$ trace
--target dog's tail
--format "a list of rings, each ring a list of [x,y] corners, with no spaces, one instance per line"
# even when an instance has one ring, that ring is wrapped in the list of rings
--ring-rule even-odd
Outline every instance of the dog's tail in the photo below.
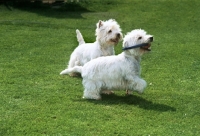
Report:
[[[60,75],[62,75],[72,73],[82,73],[82,68],[84,67],[80,66],[74,66],[76,67],[66,69],[61,72]]]
[[[85,44],[85,42],[82,35],[78,29],[76,31],[77,36],[77,40],[79,43],[79,45],[84,44]]]

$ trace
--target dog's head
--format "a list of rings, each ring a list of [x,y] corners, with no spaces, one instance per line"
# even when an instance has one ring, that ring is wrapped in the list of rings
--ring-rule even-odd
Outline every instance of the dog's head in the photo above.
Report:
[[[152,35],[148,35],[145,30],[139,29],[135,29],[137,30],[134,30],[128,33],[127,34],[124,38],[123,45],[123,50],[128,53],[135,56],[140,56],[147,52],[151,51],[151,42],[153,42],[153,37]]]
[[[101,21],[101,20],[97,23],[96,34],[95,33],[96,37],[97,35],[96,40],[100,42],[100,44],[104,46],[107,46],[112,45],[110,46],[116,45],[118,44],[121,39],[122,41],[123,35],[122,37],[121,29],[119,25],[115,20],[111,19],[107,21]]]

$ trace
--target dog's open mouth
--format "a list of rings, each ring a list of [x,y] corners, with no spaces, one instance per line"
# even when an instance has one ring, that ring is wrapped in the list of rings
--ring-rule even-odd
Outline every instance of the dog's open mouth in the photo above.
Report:
[[[115,38],[117,39],[111,39],[110,41],[116,44],[119,42],[119,39]]]
[[[142,49],[147,51],[151,51],[151,46],[150,48],[151,44],[149,42],[148,45],[140,47]]]

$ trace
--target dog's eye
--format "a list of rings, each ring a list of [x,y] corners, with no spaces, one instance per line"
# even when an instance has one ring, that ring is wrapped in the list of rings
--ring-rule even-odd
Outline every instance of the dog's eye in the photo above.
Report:
[[[142,39],[142,37],[138,37],[138,40]]]
[[[108,33],[111,33],[112,31],[113,30],[109,30]]]

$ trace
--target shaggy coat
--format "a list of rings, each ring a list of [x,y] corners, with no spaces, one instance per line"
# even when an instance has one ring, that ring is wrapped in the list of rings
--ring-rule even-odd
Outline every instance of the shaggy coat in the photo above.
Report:
[[[95,58],[97,58],[103,56],[108,56],[113,55],[115,54],[114,49],[114,45],[117,45],[120,40],[122,39],[122,35],[120,27],[116,21],[112,19],[109,20],[104,22],[105,21],[100,21],[95,25],[97,25],[96,32],[96,41],[93,43],[85,43],[85,42],[79,30],[76,30],[78,42],[79,42],[79,46],[74,50],[70,57],[69,63],[68,64],[68,68],[71,68],[75,66],[82,66],[89,61]],[[68,73],[72,76],[75,76],[76,74],[72,72],[73,73]]]
[[[85,89],[84,92],[83,97],[89,99],[101,99],[101,93],[106,90],[123,90],[136,91],[140,93],[142,93],[147,85],[146,81],[141,78],[140,75],[140,60],[142,55],[146,52],[150,51],[151,42],[153,41],[153,36],[149,35],[147,35],[145,31],[140,29],[136,29],[138,30],[134,30],[129,33],[124,37],[123,46],[124,52],[116,56],[112,56],[100,57],[92,60],[88,62],[83,66],[75,66],[77,67],[67,69],[61,72],[61,74],[66,74],[72,72],[80,72],[83,79],[82,83]],[[141,45],[141,48],[136,46]]]

